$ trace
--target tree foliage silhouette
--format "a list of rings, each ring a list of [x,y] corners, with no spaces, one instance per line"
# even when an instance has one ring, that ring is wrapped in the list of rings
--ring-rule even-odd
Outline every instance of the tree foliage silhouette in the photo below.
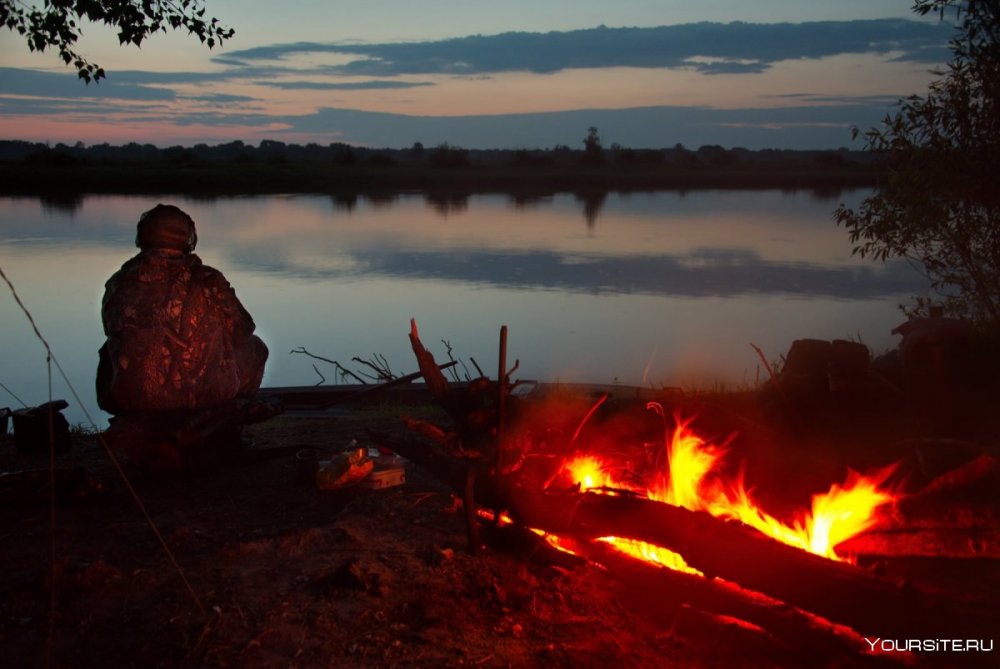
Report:
[[[603,145],[598,129],[594,126],[588,127],[588,135],[583,139],[584,151],[583,162],[590,164],[602,164],[605,160]]]
[[[18,0],[0,0],[0,24],[23,36],[30,51],[42,52],[50,48],[56,49],[63,63],[76,68],[79,77],[87,83],[105,78],[105,70],[78,52],[77,44],[86,22],[101,23],[117,30],[120,45],[139,45],[154,33],[184,28],[211,49],[234,35],[234,30],[221,25],[217,18],[206,18],[202,0],[46,0],[42,2],[29,3]]]
[[[1000,0],[916,0],[913,9],[920,16],[937,13],[941,20],[954,18],[956,30],[950,42],[952,58],[924,97],[914,96],[900,101],[896,112],[887,116],[880,127],[864,132],[867,148],[877,153],[889,169],[885,183],[854,210],[841,204],[834,216],[849,231],[855,254],[885,260],[891,257],[905,257],[919,263],[948,312],[994,326],[1000,325]],[[913,312],[925,312],[929,300],[918,297]]]

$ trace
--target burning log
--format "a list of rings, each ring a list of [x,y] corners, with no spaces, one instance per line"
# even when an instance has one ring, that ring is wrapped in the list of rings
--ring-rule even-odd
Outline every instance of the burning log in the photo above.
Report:
[[[990,454],[982,454],[944,472],[918,491],[901,500],[887,519],[873,530],[852,538],[842,544],[850,554],[861,556],[901,557],[906,556],[995,559],[1000,557],[1000,507],[997,503],[996,491],[1000,481],[1000,459]]]
[[[909,585],[890,582],[852,565],[820,557],[769,538],[744,525],[667,504],[634,497],[589,493],[556,493],[517,488],[507,497],[511,516],[521,524],[584,541],[610,536],[625,537],[659,545],[682,554],[687,563],[710,577],[720,577],[834,621],[848,625],[860,633],[877,636],[948,635],[964,638],[992,635],[994,617],[968,603],[922,592]]]
[[[573,552],[607,567],[613,577],[626,582],[643,582],[643,574],[658,574],[646,584],[653,591],[670,591],[693,606],[740,618],[761,626],[781,638],[799,638],[804,644],[841,649],[850,636],[829,623],[838,623],[870,637],[991,638],[997,613],[981,602],[959,601],[946,595],[925,593],[909,584],[891,581],[848,563],[833,561],[771,539],[743,524],[643,498],[587,492],[543,492],[523,487],[506,487],[503,491],[480,479],[475,500],[489,507],[507,509],[516,523],[570,539]],[[647,567],[595,539],[608,536],[627,537],[680,552],[689,565],[703,572],[708,579],[651,566]],[[422,440],[394,440],[391,448],[437,476],[459,494],[463,491],[464,478],[458,462]],[[716,577],[830,621],[825,623],[785,612],[780,606],[756,607],[751,595],[710,577]],[[693,584],[715,584],[702,589]]]
[[[667,610],[688,606],[711,615],[732,617],[759,627],[805,657],[852,657],[864,646],[862,638],[846,628],[829,623],[777,601],[743,590],[735,585],[654,565],[632,558],[603,542],[574,542],[573,551],[606,568],[611,577],[640,593],[644,601],[653,602],[661,615]]]
[[[837,505],[858,491],[866,497],[867,511],[894,498],[876,488],[892,471],[891,466],[872,478],[859,477],[814,499],[813,516],[827,531],[814,533],[810,522],[804,545],[799,527],[760,527],[775,520],[753,508],[751,514],[730,513],[744,522],[713,516],[721,506],[724,514],[751,500],[742,489],[731,495],[717,486],[713,495],[689,501],[701,491],[704,474],[722,454],[720,449],[705,446],[695,436],[682,434],[687,425],[678,417],[672,444],[667,437],[668,477],[660,470],[656,476],[668,485],[649,497],[624,490],[613,482],[591,484],[574,475],[578,488],[551,488],[555,475],[533,481],[522,469],[517,477],[500,475],[516,468],[496,456],[511,457],[498,448],[497,437],[504,434],[504,412],[498,409],[506,384],[480,379],[481,385],[457,393],[445,383],[432,357],[420,343],[415,324],[411,323],[411,342],[422,371],[440,404],[456,422],[453,431],[411,421],[410,427],[434,440],[449,456],[432,455],[436,449],[414,444],[392,444],[396,451],[433,472],[464,497],[471,547],[476,548],[477,506],[489,507],[498,519],[504,512],[519,526],[539,530],[580,545],[582,555],[626,571],[635,570],[596,541],[610,536],[645,543],[677,553],[709,583],[716,577],[824,619],[834,625],[841,624],[872,638],[992,638],[997,604],[921,591],[910,584],[892,581],[836,558],[832,547],[851,534],[835,533],[831,526],[855,509]],[[506,382],[504,343],[501,339],[500,376]],[[722,606],[706,594],[706,607],[727,609],[732,603]],[[866,511],[853,532],[870,528]],[[689,470],[674,460],[678,454],[689,456]],[[741,609],[734,617],[757,616],[754,609]],[[580,487],[602,489],[613,494],[581,492]],[[649,407],[664,417],[663,407],[653,402]],[[520,434],[519,450],[532,440]],[[774,540],[768,534],[780,537],[796,546]],[[781,627],[781,620],[770,620],[771,626]],[[817,499],[824,514],[817,517]],[[838,641],[816,639],[820,645]]]

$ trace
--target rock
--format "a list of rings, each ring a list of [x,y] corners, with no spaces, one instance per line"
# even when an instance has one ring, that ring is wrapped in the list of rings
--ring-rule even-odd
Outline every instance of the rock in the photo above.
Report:
[[[843,340],[830,341],[813,339],[801,339],[793,342],[786,356],[779,378],[784,394],[793,402],[809,402],[825,400],[833,395],[856,393],[865,384],[870,364],[870,352],[864,344]]]

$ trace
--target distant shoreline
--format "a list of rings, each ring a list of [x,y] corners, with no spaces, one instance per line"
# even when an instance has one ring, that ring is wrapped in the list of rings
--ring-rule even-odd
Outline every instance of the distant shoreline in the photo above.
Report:
[[[353,193],[419,191],[468,193],[477,192],[505,192],[524,193],[712,189],[796,189],[836,190],[877,186],[884,173],[873,165],[757,164],[676,166],[667,164],[651,165],[583,164],[528,166],[474,164],[452,167],[439,167],[422,164],[369,165],[343,165],[309,162],[267,163],[201,162],[180,165],[147,163],[53,165],[4,162],[0,164],[0,193],[9,195],[158,194],[177,193],[215,195],[299,193]]]
[[[160,148],[150,144],[52,145],[0,139],[0,194],[62,197],[89,194],[162,194],[225,195],[294,193],[371,194],[417,191],[447,194],[498,192],[529,195],[559,192],[590,192],[704,189],[808,189],[829,191],[876,186],[884,174],[872,152],[845,150],[750,150],[709,145],[693,150],[679,145],[661,149],[633,149],[616,145],[606,149],[595,141],[578,151],[564,145],[546,149],[468,149],[444,144],[428,149],[418,142],[406,149],[378,149],[337,143],[300,145],[264,140],[256,147],[237,141],[214,146]]]

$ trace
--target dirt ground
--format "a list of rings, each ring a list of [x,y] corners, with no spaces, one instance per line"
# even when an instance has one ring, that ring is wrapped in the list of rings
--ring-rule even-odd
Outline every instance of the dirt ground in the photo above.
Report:
[[[5,485],[0,506],[0,646],[5,667],[641,667],[905,666],[858,652],[819,658],[738,621],[709,617],[684,606],[659,606],[592,565],[571,568],[540,564],[527,554],[492,545],[479,555],[468,554],[462,513],[453,494],[429,473],[408,462],[405,485],[377,491],[358,487],[328,492],[298,478],[294,450],[311,447],[330,453],[351,444],[371,445],[370,428],[393,434],[402,430],[396,410],[381,407],[321,418],[284,416],[247,428],[253,444],[240,460],[210,473],[163,479],[129,477],[151,520],[177,560],[175,566],[94,436],[77,435],[71,452],[57,458],[60,471],[80,467],[87,475],[64,491],[52,522],[44,479]],[[788,480],[794,470],[803,490],[841,468],[818,445],[759,475],[760,482]],[[773,457],[779,452],[738,406],[717,411],[724,429],[742,429],[759,457]],[[951,587],[1000,587],[997,559],[964,563]],[[11,436],[0,437],[0,464],[3,472],[45,471],[47,456],[17,454]],[[858,467],[908,455],[907,449],[872,452],[872,436],[852,441],[850,458]],[[843,443],[843,428],[831,431],[827,443]],[[935,657],[920,666],[939,666]]]

